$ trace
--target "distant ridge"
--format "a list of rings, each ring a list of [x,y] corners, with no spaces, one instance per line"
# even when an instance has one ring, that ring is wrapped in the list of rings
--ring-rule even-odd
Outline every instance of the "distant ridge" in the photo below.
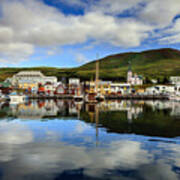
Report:
[[[176,49],[166,48],[160,49],[147,50],[140,52],[129,52],[117,54],[110,55],[101,59],[99,59],[100,63],[100,78],[110,80],[120,80],[125,81],[128,67],[128,62],[131,61],[132,67],[133,72],[143,75],[144,77],[155,78],[160,78],[168,77],[173,75],[176,76],[180,76],[180,51]],[[0,68],[0,81],[2,81],[8,77],[10,77],[14,74],[22,70],[37,70],[41,71],[46,75],[52,75],[57,76],[60,81],[62,77],[78,77],[85,80],[93,79],[95,72],[95,64],[96,60],[93,61],[76,68],[63,68],[43,67],[21,68]]]

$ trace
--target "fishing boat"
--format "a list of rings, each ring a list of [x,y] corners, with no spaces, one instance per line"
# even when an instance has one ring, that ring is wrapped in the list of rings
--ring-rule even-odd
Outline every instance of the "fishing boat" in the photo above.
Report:
[[[15,104],[24,103],[26,101],[27,97],[27,96],[15,93],[14,91],[13,94],[12,92],[9,96],[10,102],[10,104]]]

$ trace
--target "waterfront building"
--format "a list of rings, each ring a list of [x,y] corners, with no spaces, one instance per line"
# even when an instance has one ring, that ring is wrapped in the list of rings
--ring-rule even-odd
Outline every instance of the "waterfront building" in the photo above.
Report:
[[[127,83],[114,83],[111,81],[99,81],[98,92],[99,92],[104,95],[113,94],[119,94],[119,95],[123,94],[127,94],[131,92],[131,85]],[[94,81],[90,81],[92,82],[86,82],[86,89],[90,89],[90,91],[95,88],[96,85]]]
[[[76,84],[76,86],[80,85],[80,79],[78,78],[69,78],[69,85],[71,85],[75,86]]]
[[[62,84],[60,84],[56,87],[55,94],[60,95],[66,94],[67,93],[67,89],[64,84],[60,83]]]
[[[135,73],[133,74],[131,66],[131,64],[129,61],[129,66],[127,74],[127,83],[131,84],[132,85],[143,85],[143,77],[142,76]]]
[[[55,90],[56,90],[56,86],[50,82],[47,82],[44,86],[45,92],[48,94],[54,94]]]
[[[131,91],[131,85],[128,83],[111,83],[110,88],[110,93],[113,94],[119,94],[120,95],[125,94],[129,94]]]
[[[174,93],[175,89],[175,87],[173,86],[159,85],[151,87],[150,87],[146,89],[146,93],[151,94],[159,94],[170,93]]]
[[[171,76],[170,79],[170,83],[175,85],[176,84],[180,84],[180,76]]]
[[[82,94],[82,87],[80,81],[80,79],[78,78],[70,78],[69,81],[68,93],[72,95],[76,95],[79,94],[77,93]]]
[[[11,83],[14,86],[20,88],[25,89],[29,88],[38,89],[38,86],[39,84],[44,85],[49,82],[53,84],[56,84],[57,82],[57,77],[51,76],[45,76],[39,71],[22,71],[16,74],[11,78],[8,78],[8,79]]]

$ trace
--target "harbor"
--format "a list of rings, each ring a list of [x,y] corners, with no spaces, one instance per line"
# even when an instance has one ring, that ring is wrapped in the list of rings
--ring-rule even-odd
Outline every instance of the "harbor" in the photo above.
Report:
[[[143,77],[137,74],[132,71],[131,63],[129,61],[129,67],[127,73],[127,81],[125,82],[108,81],[100,79],[100,62],[96,60],[95,69],[95,78],[89,81],[83,81],[79,78],[71,77],[73,78],[65,79],[64,78],[60,81],[54,76],[46,76],[39,71],[22,71],[0,83],[1,100],[20,101],[27,99],[73,99],[76,101],[82,101],[88,103],[97,103],[101,101],[108,100],[119,100],[123,99],[136,100],[168,100],[180,101],[180,78],[176,77],[170,77],[169,84],[152,84],[147,86],[143,84]]]

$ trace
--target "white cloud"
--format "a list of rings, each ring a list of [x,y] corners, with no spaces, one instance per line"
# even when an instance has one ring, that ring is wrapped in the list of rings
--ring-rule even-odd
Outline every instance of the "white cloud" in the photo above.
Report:
[[[153,0],[149,1],[143,1],[147,3],[146,5],[139,14],[139,18],[143,20],[145,22],[151,23],[157,27],[161,27],[160,28],[168,26],[172,21],[174,17],[178,14],[180,14],[180,4],[179,0]]]
[[[138,4],[144,1],[142,0],[125,0],[127,1],[121,0],[111,0],[113,1],[107,0],[99,0],[101,1],[97,1],[97,2],[91,5],[93,6],[89,8],[91,9],[89,10],[103,12],[103,13],[116,14],[114,15],[118,14],[121,14],[123,11],[138,7]]]
[[[53,47],[55,48],[51,48],[47,51],[47,55],[51,56],[62,53],[62,50],[59,48]]]
[[[79,63],[84,63],[88,62],[88,60],[83,54],[79,53],[77,54],[76,55],[76,61]]]
[[[164,36],[161,38],[159,38],[159,42],[162,44],[169,44],[180,43],[180,19],[177,19],[171,26],[163,31]]]
[[[149,33],[152,33],[154,29],[168,26],[172,23],[172,19],[180,12],[180,5],[179,0],[154,0],[150,1],[142,0],[130,0],[126,1],[122,0],[115,0],[111,1],[107,0],[101,0],[97,2],[91,1],[86,4],[84,1],[76,0],[71,1],[59,0],[56,1],[66,3],[73,7],[77,6],[85,8],[85,15],[66,15],[64,14],[54,7],[44,4],[43,1],[34,0],[28,1],[30,0],[3,0],[0,9],[1,13],[0,26],[0,59],[9,63],[20,62],[29,58],[29,56],[33,55],[37,47],[49,49],[47,52],[48,55],[53,55],[54,53],[51,49],[53,47],[57,47],[65,45],[71,45],[81,43],[85,43],[89,38],[92,42],[105,43],[109,43],[115,46],[124,47],[133,47],[140,46],[145,39],[149,37]],[[134,16],[127,18],[114,16],[128,10],[139,8],[139,3],[143,3],[147,4],[138,9],[140,11],[134,11]],[[170,39],[169,41],[175,42]]]

